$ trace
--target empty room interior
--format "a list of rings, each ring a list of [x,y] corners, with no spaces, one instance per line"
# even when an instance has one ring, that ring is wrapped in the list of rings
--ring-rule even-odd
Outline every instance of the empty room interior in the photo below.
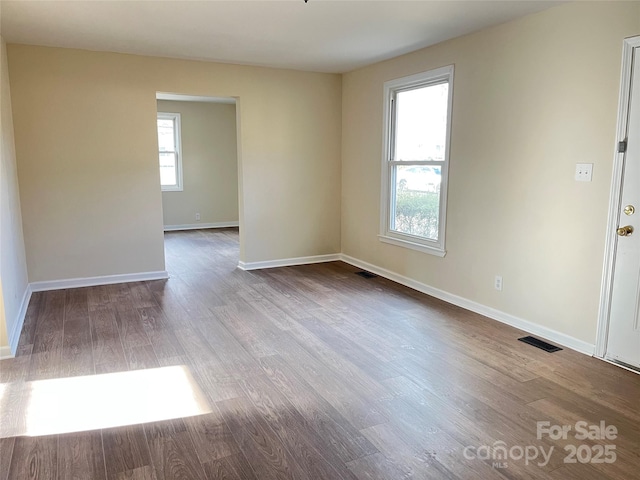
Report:
[[[0,479],[196,480],[633,479],[640,467],[640,1],[306,1],[4,1],[0,2],[1,75],[0,280]]]

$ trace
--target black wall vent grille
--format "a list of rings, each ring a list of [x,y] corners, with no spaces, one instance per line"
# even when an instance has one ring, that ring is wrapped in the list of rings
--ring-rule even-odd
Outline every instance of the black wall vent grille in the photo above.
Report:
[[[548,343],[532,336],[526,336],[518,339],[518,340],[546,351],[551,353],[563,350],[562,348]]]
[[[355,274],[360,276],[364,278],[376,278],[377,276],[377,275],[370,272],[364,271],[357,271],[359,272],[355,272]]]

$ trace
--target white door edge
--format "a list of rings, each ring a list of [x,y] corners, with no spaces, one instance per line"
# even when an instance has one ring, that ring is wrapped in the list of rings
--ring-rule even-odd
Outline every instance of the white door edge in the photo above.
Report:
[[[613,168],[609,205],[604,261],[595,349],[594,356],[605,359],[606,354],[613,282],[613,271],[616,255],[616,232],[619,220],[623,177],[623,166],[624,154],[618,152],[618,142],[624,141],[627,132],[633,55],[633,49],[640,46],[640,35],[624,39],[623,45],[621,79]]]

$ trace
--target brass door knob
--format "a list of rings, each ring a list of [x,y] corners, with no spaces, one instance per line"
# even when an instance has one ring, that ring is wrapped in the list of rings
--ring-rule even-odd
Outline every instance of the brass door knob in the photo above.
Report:
[[[628,226],[619,227],[617,230],[617,235],[620,236],[629,236],[633,233],[634,229],[631,225],[626,225]]]

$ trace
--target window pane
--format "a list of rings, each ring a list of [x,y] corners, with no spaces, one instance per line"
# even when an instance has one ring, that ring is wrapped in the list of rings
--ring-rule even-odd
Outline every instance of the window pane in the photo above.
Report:
[[[392,214],[392,230],[403,233],[424,237],[431,240],[438,240],[438,234],[440,198],[441,166],[428,166],[424,165],[402,166],[395,166],[395,196],[393,204],[395,208]]]
[[[401,91],[396,94],[395,106],[396,110],[396,119],[395,160],[402,161],[432,160],[441,161],[445,160],[448,96],[448,83],[443,83],[410,90]]]
[[[168,151],[172,152],[175,151],[175,145],[174,124],[173,120],[169,119],[157,119],[159,151]]]
[[[159,155],[160,169],[161,185],[166,186],[177,185],[176,158],[176,153],[160,153]]]

